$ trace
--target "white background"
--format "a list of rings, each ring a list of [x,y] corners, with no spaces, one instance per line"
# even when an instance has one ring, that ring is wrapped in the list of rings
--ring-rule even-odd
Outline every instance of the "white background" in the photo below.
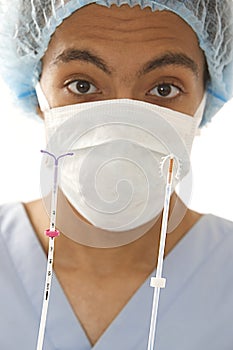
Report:
[[[192,187],[192,197],[188,206],[200,212],[208,213],[212,213],[233,221],[233,205],[232,205],[233,193],[233,101],[230,101],[214,119],[210,124],[201,131],[201,136],[196,137],[193,148],[192,157],[192,170],[193,174]],[[10,101],[8,91],[0,80],[0,94],[1,98],[0,117],[0,157],[1,161],[0,176],[0,203],[12,201],[26,201],[35,199],[40,196],[40,168],[41,156],[40,149],[44,147],[44,139],[43,124],[25,116],[13,107]]]

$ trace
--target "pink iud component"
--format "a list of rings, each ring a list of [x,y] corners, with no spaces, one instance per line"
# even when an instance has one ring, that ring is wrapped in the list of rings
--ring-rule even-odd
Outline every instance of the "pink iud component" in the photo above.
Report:
[[[45,235],[49,237],[49,243],[47,264],[46,279],[45,283],[43,303],[41,315],[39,331],[37,343],[37,350],[42,350],[43,346],[45,330],[48,308],[51,286],[53,271],[54,247],[54,242],[56,237],[59,236],[59,232],[56,228],[56,214],[57,204],[58,182],[58,173],[59,167],[58,169],[59,160],[64,157],[73,155],[73,153],[68,153],[61,155],[57,157],[53,154],[47,151],[42,150],[41,152],[50,156],[54,159],[54,165],[53,184],[51,202],[50,224],[50,228],[45,231]]]
[[[44,230],[46,231],[44,232],[46,236],[51,237],[49,238],[54,238],[58,236],[59,236],[60,232],[57,230],[51,231],[50,229],[46,229],[48,230]]]

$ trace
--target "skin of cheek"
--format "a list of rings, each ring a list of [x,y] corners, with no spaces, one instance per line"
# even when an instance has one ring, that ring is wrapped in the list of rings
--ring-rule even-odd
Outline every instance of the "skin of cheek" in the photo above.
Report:
[[[38,106],[36,108],[37,115],[42,119],[44,119],[43,113],[40,108],[38,104]]]

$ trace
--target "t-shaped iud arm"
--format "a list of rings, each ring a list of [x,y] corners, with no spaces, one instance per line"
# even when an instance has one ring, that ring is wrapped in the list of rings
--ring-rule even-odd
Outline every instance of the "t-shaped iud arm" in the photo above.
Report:
[[[71,156],[75,153],[70,152],[63,154],[57,157],[53,154],[47,151],[43,150],[41,150],[41,152],[50,156],[54,159],[54,170],[53,185],[51,203],[51,208],[50,223],[50,227],[51,234],[52,236],[52,232],[55,230],[56,216],[57,199],[58,187],[58,170],[59,160],[64,157],[69,156]],[[50,236],[48,229],[46,235],[49,236]]]

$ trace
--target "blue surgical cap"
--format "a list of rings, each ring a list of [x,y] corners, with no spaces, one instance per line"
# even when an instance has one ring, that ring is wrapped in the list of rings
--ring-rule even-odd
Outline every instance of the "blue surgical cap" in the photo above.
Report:
[[[127,3],[130,7],[138,5],[142,8],[150,7],[152,11],[163,10],[168,10],[178,15],[192,27],[199,40],[199,44],[205,55],[210,78],[207,88],[207,103],[201,126],[206,124],[216,113],[233,95],[233,0],[227,0],[14,0],[8,1],[0,0],[0,73],[16,96],[18,101],[24,109],[30,111],[35,110],[37,103],[35,87],[41,72],[41,59],[47,49],[51,36],[62,21],[78,9],[89,4],[94,3],[109,7],[113,4],[120,6]]]

